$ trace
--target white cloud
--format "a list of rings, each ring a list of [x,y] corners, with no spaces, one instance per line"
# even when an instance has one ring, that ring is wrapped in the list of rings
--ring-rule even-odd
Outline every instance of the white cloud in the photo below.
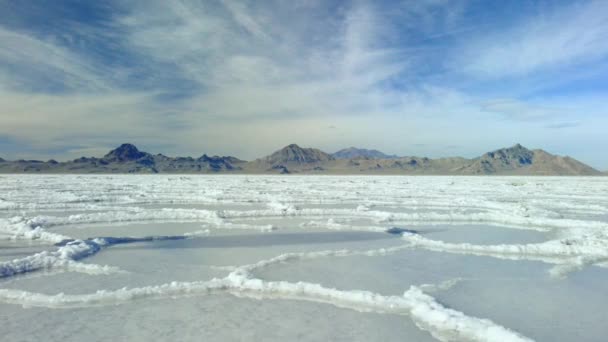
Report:
[[[580,125],[582,123],[579,121],[572,121],[570,122],[560,122],[549,124],[545,127],[549,128],[556,129],[561,129],[575,127]]]
[[[485,101],[482,104],[481,108],[485,111],[499,114],[508,119],[526,121],[541,121],[564,115],[564,109],[556,108],[538,105],[533,105],[522,101],[506,98],[504,99],[496,99]]]
[[[106,27],[121,34],[111,34],[120,50],[146,79],[146,86],[126,88],[122,70],[101,60],[95,61],[52,39],[0,27],[0,80],[0,134],[40,147],[67,147],[64,156],[97,152],[124,141],[160,148],[150,152],[198,155],[204,152],[254,158],[292,142],[332,150],[351,145],[378,148],[388,153],[438,156],[446,153],[443,147],[458,144],[470,157],[487,149],[520,142],[541,146],[557,132],[546,127],[581,121],[568,132],[584,129],[594,120],[576,117],[586,112],[606,115],[598,99],[549,99],[521,100],[507,92],[492,99],[460,89],[462,75],[433,69],[437,61],[456,60],[454,69],[463,69],[476,77],[491,78],[524,74],[598,59],[608,51],[608,45],[600,39],[606,30],[606,7],[601,1],[578,7],[574,5],[501,32],[470,31],[472,43],[440,48],[415,45],[421,41],[449,36],[474,24],[463,20],[465,1],[412,1],[382,9],[378,3],[369,1],[341,2],[329,10],[327,2],[172,1],[152,0],[126,3]],[[28,90],[22,85],[35,79],[45,86],[51,79],[66,86],[67,92],[56,94]],[[23,66],[35,76],[5,71],[12,62]],[[461,60],[448,53],[463,51]],[[473,82],[466,74],[465,82]]]
[[[463,47],[460,58],[456,59],[452,67],[478,77],[488,77],[493,78],[531,74],[538,71],[547,71],[555,68],[571,66],[595,61],[608,55],[608,2],[600,0],[582,3],[574,3],[568,6],[530,17],[508,29],[492,32],[485,34]]]
[[[26,34],[8,30],[0,26],[0,41],[2,45],[0,49],[0,78],[13,87],[27,88],[31,86],[31,77],[43,83],[55,84],[70,89],[101,91],[107,90],[111,87],[104,75],[109,75],[107,68],[93,64],[82,57],[49,41]]]
[[[264,40],[269,40],[271,39],[253,17],[248,14],[248,10],[246,5],[244,3],[231,0],[221,0],[222,4],[229,10],[233,17],[236,22],[242,27],[246,29],[249,33],[258,38]]]

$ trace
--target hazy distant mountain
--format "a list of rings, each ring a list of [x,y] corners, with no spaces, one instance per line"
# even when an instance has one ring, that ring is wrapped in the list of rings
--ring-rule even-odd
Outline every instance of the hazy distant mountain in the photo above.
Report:
[[[318,149],[312,148],[303,148],[295,144],[291,144],[265,157],[260,158],[246,164],[244,167],[247,172],[256,173],[281,173],[283,174],[297,172],[318,172],[324,170],[323,165],[336,159],[331,155]]]
[[[337,157],[313,148],[302,148],[295,144],[289,145],[265,157],[248,162],[229,156],[208,156],[204,154],[200,158],[184,157],[170,157],[160,154],[153,155],[139,150],[132,144],[123,144],[100,158],[89,158],[83,157],[67,162],[26,160],[8,161],[0,159],[0,173],[209,173],[224,172],[256,174],[275,173],[371,174],[454,175],[606,175],[572,158],[553,155],[542,150],[530,150],[518,144],[513,146],[486,153],[479,157],[471,159],[456,157],[432,159],[424,157],[403,157],[387,156],[378,151],[352,148],[336,152]]]
[[[511,174],[548,175],[599,175],[598,171],[569,157],[555,156],[541,150],[530,150],[518,144],[512,147],[489,152],[477,158],[469,159],[458,157],[431,159],[423,157],[397,157],[391,156],[382,158],[377,154],[369,150],[352,148],[343,150],[331,155],[317,149],[309,148],[302,148],[292,144],[268,156],[246,164],[243,168],[245,172],[258,173],[316,173],[339,174],[441,174],[467,175],[486,174],[507,175]]]
[[[139,151],[134,145],[130,144],[122,144],[122,145],[106,154],[103,159],[109,162],[123,162],[134,161],[148,157],[148,158],[152,158],[152,155],[148,153]]]
[[[336,159],[334,157],[318,149],[310,148],[302,148],[295,144],[291,144],[261,159],[271,165],[286,163],[304,164],[325,162]]]
[[[530,166],[533,162],[534,152],[518,144],[517,144],[509,148],[505,148],[486,153],[480,157],[474,159],[472,163],[463,168],[463,171],[469,172],[475,174],[490,174],[492,173],[508,171]]]
[[[161,154],[153,155],[149,153],[140,151],[133,144],[123,144],[111,151],[101,158],[90,157],[92,158],[82,157],[71,161],[59,163],[53,160],[46,162],[21,160],[13,162],[7,162],[0,164],[0,172],[7,173],[39,172],[46,173],[199,173],[242,170],[240,165],[246,162],[234,157],[223,157],[215,156],[211,157],[204,155],[196,159],[189,157],[168,157]]]
[[[580,162],[572,158],[553,155],[545,151],[539,149],[535,150],[530,150],[518,144],[509,148],[505,148],[487,153],[478,158],[475,158],[471,164],[463,167],[462,172],[468,174],[523,174],[546,175],[598,175],[600,172],[587,165]]]
[[[387,155],[377,150],[372,150],[360,148],[350,147],[337,151],[331,155],[336,159],[354,159],[358,158],[379,159],[392,159],[399,157],[395,155]]]

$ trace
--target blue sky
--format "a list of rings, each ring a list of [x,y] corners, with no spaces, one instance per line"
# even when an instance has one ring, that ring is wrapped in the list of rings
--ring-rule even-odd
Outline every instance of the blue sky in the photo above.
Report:
[[[121,142],[131,142],[148,151],[176,155],[221,154],[253,159],[293,142],[331,152],[349,146],[375,148],[391,154],[474,157],[486,151],[519,143],[554,153],[570,155],[600,169],[608,169],[608,80],[608,1],[478,1],[456,0],[380,1],[234,1],[230,0],[210,1],[18,1],[0,0],[0,158],[72,159],[82,155],[98,157]]]

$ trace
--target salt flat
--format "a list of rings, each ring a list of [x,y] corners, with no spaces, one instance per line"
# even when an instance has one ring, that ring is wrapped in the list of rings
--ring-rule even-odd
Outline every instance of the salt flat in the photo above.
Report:
[[[63,340],[221,340],[466,341],[602,341],[606,336],[608,292],[608,179],[597,177],[494,177],[306,176],[6,175],[0,177],[0,336],[6,341]]]

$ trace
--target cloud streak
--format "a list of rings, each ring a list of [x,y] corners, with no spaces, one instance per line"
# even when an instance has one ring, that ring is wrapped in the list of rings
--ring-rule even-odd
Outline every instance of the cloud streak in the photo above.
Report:
[[[68,4],[59,3],[61,10],[41,11],[34,5],[12,5],[11,16],[0,14],[0,134],[46,154],[45,146],[61,152],[57,157],[69,158],[78,153],[98,151],[126,140],[167,153],[199,155],[205,152],[254,158],[292,142],[334,150],[351,145],[381,149],[388,153],[439,156],[447,154],[442,146],[458,145],[463,154],[471,156],[488,149],[520,142],[540,147],[550,145],[561,152],[554,133],[556,126],[580,122],[585,124],[567,126],[572,133],[603,123],[606,107],[601,105],[602,89],[593,89],[593,94],[578,93],[576,97],[541,93],[549,87],[565,88],[597,76],[578,68],[601,65],[608,53],[605,4],[597,1],[584,1],[574,5],[550,7],[525,16],[509,18],[494,26],[478,19],[496,12],[464,1],[405,1],[394,3],[363,1],[278,1],[259,2],[230,0],[184,1],[133,1],[111,3],[100,10],[67,10]],[[607,139],[592,131],[589,136],[596,145],[608,147]],[[56,23],[41,27],[23,13],[36,13],[36,21]],[[607,160],[595,159],[595,165],[608,164]],[[86,16],[96,12],[94,20]]]
[[[608,4],[604,1],[576,2],[565,7],[543,11],[523,20],[507,30],[496,32],[473,42],[464,47],[464,51],[462,56],[454,67],[461,68],[466,72],[476,77],[498,78],[525,75],[554,69],[562,67],[567,67],[595,62],[608,56]]]

